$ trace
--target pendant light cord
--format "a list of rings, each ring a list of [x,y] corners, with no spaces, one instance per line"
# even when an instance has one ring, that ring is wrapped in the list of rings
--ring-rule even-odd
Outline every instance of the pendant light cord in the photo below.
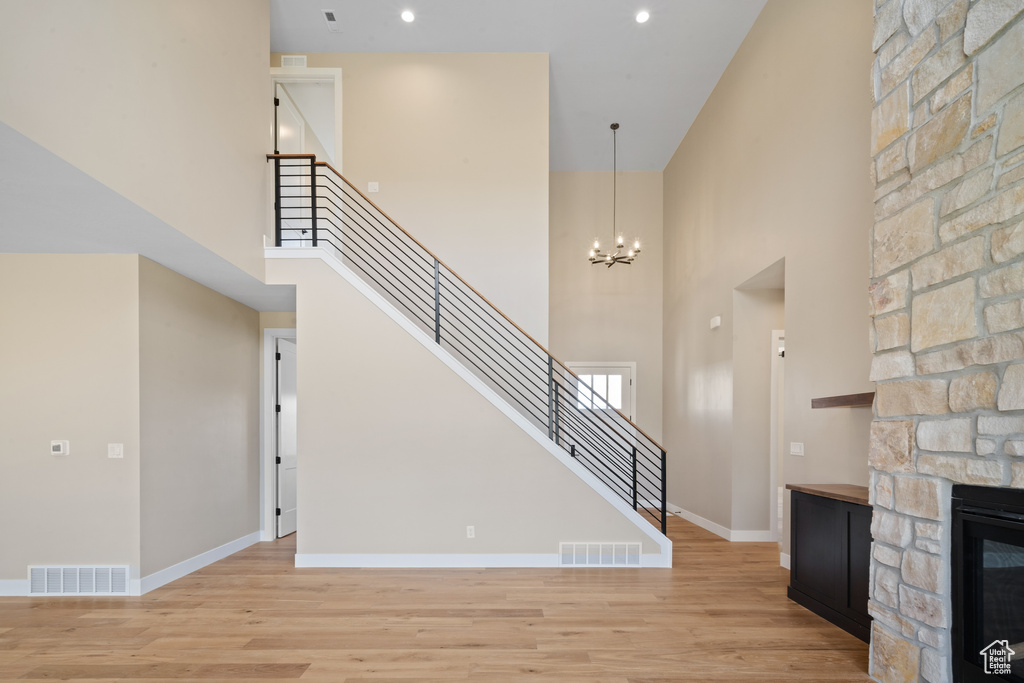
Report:
[[[616,241],[617,237],[616,233],[617,227],[617,126],[613,128],[613,235],[612,244],[617,247],[618,246]]]

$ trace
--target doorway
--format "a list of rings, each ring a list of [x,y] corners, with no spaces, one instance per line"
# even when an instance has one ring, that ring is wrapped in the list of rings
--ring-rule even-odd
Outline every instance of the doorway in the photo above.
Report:
[[[276,511],[277,522],[276,533],[278,538],[293,534],[297,528],[297,477],[298,455],[297,420],[297,357],[295,340],[282,338],[277,340],[276,363],[276,396],[277,438],[275,464],[277,486]]]
[[[295,153],[316,155],[319,161],[325,161],[342,174],[342,70],[337,68],[284,67],[270,69],[272,97],[279,99],[279,92],[284,92],[302,123],[303,133],[303,147]]]
[[[732,529],[734,540],[738,537],[765,542],[779,540],[778,502],[780,421],[779,383],[782,367],[777,356],[769,352],[769,341],[780,339],[785,323],[785,261],[780,259],[749,278],[733,290],[732,364],[733,368],[732,425]]]
[[[769,349],[771,358],[770,403],[770,473],[769,477],[770,497],[773,506],[769,513],[771,523],[769,540],[778,542],[781,548],[781,531],[783,527],[784,509],[784,484],[783,461],[780,455],[783,451],[784,389],[785,330],[772,330]]]
[[[277,410],[278,400],[278,344],[283,340],[292,342],[297,362],[296,328],[271,328],[263,329],[262,347],[261,404],[260,529],[262,541],[272,541],[278,538],[278,519],[279,482],[277,460],[280,428]],[[297,520],[297,488],[295,502],[295,516]],[[297,474],[298,457],[296,449],[296,468],[293,474]],[[294,384],[297,404],[297,380]]]

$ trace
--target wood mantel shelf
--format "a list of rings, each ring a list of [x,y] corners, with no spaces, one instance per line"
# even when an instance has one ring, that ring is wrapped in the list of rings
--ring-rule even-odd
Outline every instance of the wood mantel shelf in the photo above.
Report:
[[[787,484],[786,488],[790,490],[861,505],[869,505],[869,495],[868,488],[864,486],[844,484]]]
[[[864,393],[815,398],[811,400],[811,409],[843,407],[870,407],[873,403],[875,392],[868,392]]]

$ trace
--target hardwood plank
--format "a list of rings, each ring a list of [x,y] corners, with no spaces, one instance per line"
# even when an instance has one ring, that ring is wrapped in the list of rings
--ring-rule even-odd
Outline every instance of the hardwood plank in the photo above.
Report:
[[[433,570],[295,569],[295,537],[255,545],[141,598],[0,598],[0,678],[54,678],[95,682],[203,680],[295,680],[336,683],[546,680],[597,683],[695,683],[699,681],[867,681],[867,646],[786,598],[789,572],[779,567],[777,543],[732,544],[675,516],[668,520],[675,564],[674,569],[451,569]]]
[[[86,664],[70,665],[54,665],[37,667],[21,677],[25,679],[119,679],[186,678],[207,679],[212,678],[242,680],[271,678],[276,679],[294,679],[302,676],[310,664],[229,664],[195,665],[171,663],[124,665],[119,666]]]

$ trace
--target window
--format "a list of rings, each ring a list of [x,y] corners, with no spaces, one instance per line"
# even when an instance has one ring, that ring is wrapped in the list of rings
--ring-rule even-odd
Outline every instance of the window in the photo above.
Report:
[[[565,365],[580,379],[568,376],[569,385],[575,388],[576,407],[581,410],[610,410],[614,408],[633,421],[636,390],[634,378],[636,371],[636,362],[570,362]]]
[[[607,409],[609,405],[618,410],[622,410],[622,376],[618,374],[583,374],[579,376],[580,381],[577,385],[577,407],[581,409]]]

